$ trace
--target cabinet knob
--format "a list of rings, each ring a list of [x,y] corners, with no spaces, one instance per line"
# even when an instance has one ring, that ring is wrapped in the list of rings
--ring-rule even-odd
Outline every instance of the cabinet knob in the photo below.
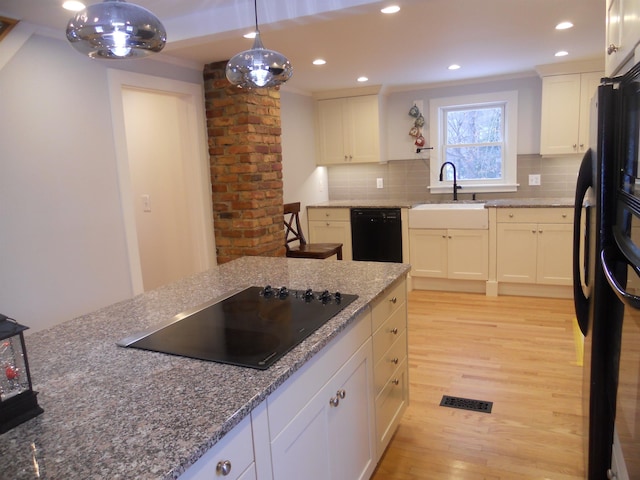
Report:
[[[334,407],[338,407],[339,403],[340,403],[340,399],[336,396],[337,397],[332,397],[329,402],[330,406]]]
[[[343,389],[339,389],[336,394],[340,399],[344,399],[346,396],[346,391]]]
[[[397,302],[397,298],[395,296],[393,297],[389,300],[389,301],[394,304],[398,303]]]
[[[617,475],[610,469],[608,469],[607,472],[607,479],[610,480],[615,480],[617,479]]]
[[[399,385],[400,381],[399,383],[399,379],[395,378],[397,379],[392,380],[392,381],[391,384],[392,382],[395,386]]]
[[[576,149],[577,148],[577,144],[573,144],[573,148]]]
[[[539,228],[538,233],[542,234],[544,232],[542,231],[544,230],[540,229]]]
[[[533,228],[532,233],[535,234],[536,232],[535,228],[534,230]]]
[[[567,217],[567,214],[562,214],[562,217],[565,218]]]
[[[514,216],[513,212],[512,214],[511,212],[509,215],[509,218],[513,218]]]
[[[394,328],[390,330],[390,334],[391,333],[395,335],[397,335],[398,331],[398,329],[396,328]]]
[[[610,55],[611,55],[617,52],[618,51],[620,47],[619,46],[614,44],[610,44],[607,49],[607,54]]]
[[[395,364],[397,365],[399,361],[400,360],[396,357],[395,356],[392,360],[391,358],[391,363]]]
[[[230,474],[232,467],[231,463],[228,459],[223,461],[219,461],[216,466],[216,473],[226,476]]]

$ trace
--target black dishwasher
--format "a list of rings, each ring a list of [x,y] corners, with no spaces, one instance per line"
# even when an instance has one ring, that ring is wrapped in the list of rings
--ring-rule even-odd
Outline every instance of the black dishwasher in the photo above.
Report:
[[[402,263],[402,235],[401,212],[399,208],[351,208],[351,217],[352,247],[353,260],[389,262]]]

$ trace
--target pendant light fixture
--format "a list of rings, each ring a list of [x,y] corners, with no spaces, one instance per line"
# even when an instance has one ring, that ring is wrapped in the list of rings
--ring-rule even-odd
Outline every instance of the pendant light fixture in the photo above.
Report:
[[[105,0],[101,3],[91,5],[76,14],[68,23],[66,33],[67,38],[73,47],[81,53],[93,58],[118,59],[132,58],[144,56],[161,51],[166,43],[166,30],[158,18],[148,10],[140,6],[120,0]]]
[[[265,49],[262,43],[258,26],[257,7],[257,0],[254,0],[255,24],[255,39],[252,49],[241,52],[229,60],[226,67],[226,77],[233,84],[241,88],[265,88],[277,86],[287,81],[293,75],[293,67],[285,56],[276,51]]]

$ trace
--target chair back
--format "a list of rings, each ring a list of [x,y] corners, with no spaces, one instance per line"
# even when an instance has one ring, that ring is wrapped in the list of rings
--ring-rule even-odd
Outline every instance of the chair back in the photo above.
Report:
[[[296,202],[292,203],[284,204],[284,216],[285,214],[284,222],[286,231],[285,234],[285,246],[288,252],[290,243],[298,242],[302,246],[307,244],[302,231],[299,217],[300,209],[300,202]]]

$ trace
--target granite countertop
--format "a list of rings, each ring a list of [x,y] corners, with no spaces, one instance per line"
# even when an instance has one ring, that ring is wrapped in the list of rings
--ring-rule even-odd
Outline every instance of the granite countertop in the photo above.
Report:
[[[410,208],[417,203],[406,200],[396,200],[392,199],[388,200],[381,199],[379,200],[331,200],[307,206],[310,208],[325,208],[329,207],[344,208]]]
[[[44,413],[0,436],[0,478],[16,480],[41,478],[53,480],[96,479],[175,479],[342,330],[395,280],[409,272],[410,265],[402,264],[251,257],[245,257],[91,313],[25,337],[34,387]],[[117,341],[172,317],[176,314],[234,290],[252,285],[262,286],[268,284],[299,289],[328,290],[360,295],[356,300],[270,368],[264,371],[115,346]]]
[[[574,199],[567,197],[565,198],[511,198],[488,200],[460,200],[455,203],[484,203],[486,208],[523,208],[534,207],[538,208],[555,207],[574,207]],[[310,208],[325,208],[329,207],[344,208],[410,208],[422,204],[454,203],[452,200],[445,201],[439,200],[430,201],[386,200],[359,200],[331,200],[307,206]]]
[[[490,200],[485,202],[485,208],[530,208],[534,207],[539,208],[574,208],[574,198],[565,197],[563,198],[522,198],[502,199]]]

